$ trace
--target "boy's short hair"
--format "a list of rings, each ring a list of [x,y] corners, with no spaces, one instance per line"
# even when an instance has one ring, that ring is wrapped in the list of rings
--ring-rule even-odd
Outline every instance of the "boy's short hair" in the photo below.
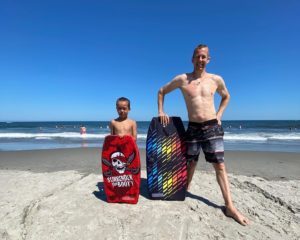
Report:
[[[116,106],[117,106],[119,101],[126,101],[128,103],[128,107],[130,110],[130,100],[128,98],[124,97],[119,97],[121,98],[118,98],[116,102]]]

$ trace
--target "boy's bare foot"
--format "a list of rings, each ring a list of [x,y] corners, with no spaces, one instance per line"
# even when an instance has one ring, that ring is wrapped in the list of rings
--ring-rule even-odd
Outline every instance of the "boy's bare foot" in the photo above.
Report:
[[[232,218],[239,223],[244,226],[248,225],[250,222],[247,218],[240,213],[235,207],[225,207],[224,213],[227,217],[231,217]]]

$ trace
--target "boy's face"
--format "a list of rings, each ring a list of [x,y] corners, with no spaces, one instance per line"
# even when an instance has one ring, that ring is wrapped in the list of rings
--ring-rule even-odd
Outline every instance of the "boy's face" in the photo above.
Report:
[[[119,115],[119,117],[123,118],[127,118],[128,113],[130,110],[128,106],[128,102],[126,101],[118,101],[117,104],[116,108]]]

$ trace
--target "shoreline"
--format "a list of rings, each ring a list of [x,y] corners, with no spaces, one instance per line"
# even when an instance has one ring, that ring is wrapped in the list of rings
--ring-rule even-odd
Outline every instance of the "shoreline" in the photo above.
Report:
[[[61,149],[33,150],[9,151],[0,151],[0,170],[15,170],[37,172],[52,172],[74,170],[83,173],[88,173],[101,174],[101,148],[63,148]],[[269,180],[300,180],[300,153],[280,152],[229,151],[225,151],[225,163],[228,173],[239,175],[252,176],[257,176]],[[205,161],[203,152],[201,152],[196,169],[202,171],[209,172],[213,171],[213,166]],[[142,169],[146,169],[146,154],[145,149],[140,149],[140,156]]]

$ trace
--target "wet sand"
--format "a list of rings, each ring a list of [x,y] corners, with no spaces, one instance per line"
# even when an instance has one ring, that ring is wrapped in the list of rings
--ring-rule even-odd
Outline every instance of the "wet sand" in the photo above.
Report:
[[[26,170],[34,172],[52,172],[70,170],[75,170],[84,173],[101,173],[101,168],[100,164],[101,158],[101,149],[95,148],[76,148],[74,149],[35,150],[21,151],[7,151],[0,152],[0,169],[11,170]],[[235,151],[225,151],[225,161],[228,173],[249,176],[258,176],[269,180],[290,179],[295,179],[300,180],[300,153],[265,152]],[[214,171],[210,163],[206,163],[202,152],[198,161],[197,169],[204,171]],[[140,149],[140,154],[142,169],[145,169],[146,164],[145,161],[146,157],[144,149]]]

